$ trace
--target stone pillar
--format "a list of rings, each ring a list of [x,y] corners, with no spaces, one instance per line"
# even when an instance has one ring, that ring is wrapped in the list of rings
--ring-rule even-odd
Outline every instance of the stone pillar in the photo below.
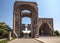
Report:
[[[11,34],[13,32],[9,31],[9,40],[11,40],[12,39]]]

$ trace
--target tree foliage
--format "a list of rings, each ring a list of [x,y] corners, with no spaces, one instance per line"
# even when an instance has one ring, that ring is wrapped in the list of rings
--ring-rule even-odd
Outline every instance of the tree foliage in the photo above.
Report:
[[[7,36],[8,32],[8,30],[11,28],[3,22],[0,22],[0,38],[5,38],[3,37]]]
[[[55,33],[56,36],[59,36],[60,34],[58,30],[56,30]]]

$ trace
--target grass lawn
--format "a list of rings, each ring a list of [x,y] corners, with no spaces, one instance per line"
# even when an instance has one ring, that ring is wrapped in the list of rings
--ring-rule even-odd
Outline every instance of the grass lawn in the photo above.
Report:
[[[3,40],[1,41],[0,42],[1,43],[7,43],[8,41],[12,41],[10,40]],[[12,38],[12,40],[16,39],[17,38]]]
[[[1,41],[0,42],[1,43],[6,43],[10,40],[3,40]]]

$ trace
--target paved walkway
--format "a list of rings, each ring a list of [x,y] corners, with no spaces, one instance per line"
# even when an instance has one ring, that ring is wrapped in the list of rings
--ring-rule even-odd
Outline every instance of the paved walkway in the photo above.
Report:
[[[60,37],[38,37],[40,38],[36,38],[36,39],[45,43],[60,43]]]
[[[30,38],[19,38],[21,39],[16,39],[12,41],[8,42],[9,43],[42,43],[34,39]]]

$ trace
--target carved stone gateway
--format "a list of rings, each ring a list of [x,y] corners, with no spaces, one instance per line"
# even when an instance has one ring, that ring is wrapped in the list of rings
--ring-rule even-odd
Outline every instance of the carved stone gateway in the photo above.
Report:
[[[26,2],[16,1],[14,4],[14,9],[13,13],[14,11],[13,18],[13,37],[18,37],[16,38],[22,37],[22,31],[25,27],[25,25],[21,23],[21,21],[23,17],[27,17],[31,18],[31,24],[28,25],[28,27],[31,31],[31,36],[32,38],[37,37],[38,37],[38,36],[43,34],[44,35],[53,35],[53,19],[51,18],[38,18],[38,10],[37,3],[35,2]],[[29,10],[30,12],[31,13],[27,12],[21,12],[24,10]]]

